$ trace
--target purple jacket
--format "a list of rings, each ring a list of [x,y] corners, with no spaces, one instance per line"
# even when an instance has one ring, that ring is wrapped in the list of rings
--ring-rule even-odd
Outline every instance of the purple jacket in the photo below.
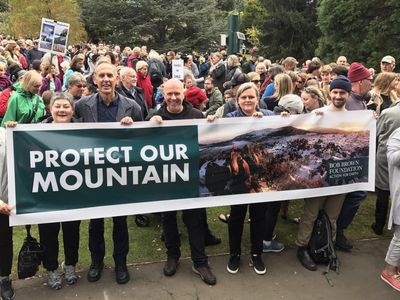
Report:
[[[45,91],[50,89],[50,84],[49,79],[48,81],[46,77],[42,77],[42,83],[41,87],[39,91],[39,93],[40,97],[43,93]],[[55,92],[62,92],[62,86],[61,82],[59,78],[55,77],[54,79],[55,87]]]

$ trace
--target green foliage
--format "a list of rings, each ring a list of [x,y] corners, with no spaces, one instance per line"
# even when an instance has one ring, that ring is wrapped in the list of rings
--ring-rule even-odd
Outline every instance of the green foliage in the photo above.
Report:
[[[399,29],[397,25],[400,19],[400,2],[395,0],[382,1],[376,0],[355,0],[351,1],[341,0],[321,0],[318,7],[318,24],[322,32],[317,53],[327,60],[331,61],[335,60],[338,55],[345,55],[351,61],[357,61],[362,62],[372,67],[378,68],[381,57],[389,54],[398,58],[400,54],[399,44],[400,42]]]
[[[8,32],[16,37],[26,37],[37,38],[39,34],[42,18],[48,18],[62,22],[69,23],[70,25],[69,43],[72,43],[86,40],[86,34],[81,23],[79,21],[79,15],[76,0],[32,0],[28,2],[23,0],[9,0],[10,14],[8,18]]]
[[[257,47],[261,47],[261,40],[263,32],[263,27],[265,20],[268,15],[267,11],[263,5],[261,4],[260,0],[245,0],[244,3],[243,10],[240,15],[240,25],[241,31],[245,33],[248,42],[252,45]]]
[[[93,0],[85,1],[81,0],[82,20],[91,40],[95,41],[102,40],[109,42],[132,46],[143,45],[159,50],[176,49],[183,51],[188,51],[193,49],[204,50],[216,46],[219,39],[219,35],[226,32],[226,23],[225,14],[217,9],[215,0],[194,1],[190,0],[172,0],[167,2],[159,0],[115,1],[108,0],[99,2]]]
[[[266,56],[274,60],[279,60],[287,56],[293,56],[301,60],[308,59],[314,55],[314,49],[316,48],[319,35],[319,30],[316,24],[316,5],[317,1],[293,0],[280,1],[270,0],[261,0],[262,4],[268,12],[268,16],[266,17],[262,28],[264,33],[261,40]]]

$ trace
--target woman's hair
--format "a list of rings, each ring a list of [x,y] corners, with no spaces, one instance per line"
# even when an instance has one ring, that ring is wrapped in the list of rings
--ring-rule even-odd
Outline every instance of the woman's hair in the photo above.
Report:
[[[31,87],[32,86],[37,83],[40,83],[40,85],[42,81],[42,77],[37,71],[33,70],[29,70],[31,71],[26,72],[22,79],[21,84],[21,89],[25,91],[25,92],[29,92]]]
[[[104,56],[108,56],[110,58],[111,64],[115,65],[116,59],[116,58],[115,54],[111,51],[107,51],[104,55]]]
[[[257,99],[259,98],[259,91],[257,87],[254,83],[250,82],[246,82],[246,83],[241,84],[237,91],[236,92],[236,99],[238,99],[242,93],[246,91],[246,90],[253,89],[255,91]]]
[[[396,95],[394,91],[390,90],[390,87],[391,83],[399,76],[395,73],[391,72],[383,72],[385,73],[380,73],[376,78],[374,82],[374,86],[372,90],[372,93],[378,94],[382,94],[391,97],[389,98],[393,101],[397,99]]]
[[[73,109],[75,109],[75,104],[74,100],[70,94],[66,92],[62,93],[55,93],[52,97],[50,101],[50,103],[49,107],[51,108],[57,100],[66,100],[69,102]]]
[[[183,82],[184,84],[188,78],[190,78],[192,82],[191,86],[195,86],[197,85],[195,79],[195,78],[192,72],[188,71],[184,71]]]
[[[320,104],[320,106],[325,104],[326,102],[325,98],[324,98],[323,94],[320,89],[310,86],[311,87],[306,87],[302,92],[309,94],[311,97],[317,99]]]
[[[284,69],[283,66],[277,65],[270,67],[269,70],[270,71],[268,71],[270,75],[271,80],[275,80],[273,79],[279,74],[284,73]]]
[[[148,54],[148,57],[146,57],[150,60],[151,59],[155,59],[161,62],[163,61],[162,58],[159,53],[152,49],[151,49]]]
[[[221,53],[219,52],[215,52],[211,54],[211,56],[215,56],[219,58],[221,60],[223,57]]]
[[[229,65],[233,68],[234,67],[238,67],[240,66],[240,62],[238,57],[235,55],[229,55],[227,59]],[[232,63],[229,64],[229,62],[230,62]]]
[[[77,63],[79,62],[83,62],[85,57],[84,56],[83,54],[78,54],[76,55],[72,58],[72,59],[70,63],[70,68],[74,68],[77,67]]]
[[[137,62],[136,65],[136,71],[138,71],[144,67],[148,67],[148,65],[146,61],[141,60]]]
[[[68,79],[67,86],[69,87],[75,85],[80,82],[82,81],[86,81],[84,77],[81,73],[77,72],[73,72],[69,78]]]
[[[278,101],[284,96],[293,92],[293,85],[291,77],[285,73],[282,73],[275,76],[274,82],[275,88],[276,86],[275,92],[272,96],[276,98],[276,101]]]
[[[267,71],[267,67],[266,67],[265,63],[261,62],[258,62],[256,65],[255,69],[256,71],[258,66],[259,68],[261,66],[263,68],[263,72],[266,72]]]
[[[51,73],[51,70],[53,66],[55,69],[55,65],[53,64],[46,64],[48,65],[44,65],[43,68],[43,75],[46,76]]]

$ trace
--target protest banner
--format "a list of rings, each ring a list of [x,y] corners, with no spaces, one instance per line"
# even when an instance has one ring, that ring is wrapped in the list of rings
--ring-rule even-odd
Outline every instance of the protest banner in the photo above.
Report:
[[[358,112],[331,113],[320,116],[312,114],[284,117],[245,118],[219,119],[212,123],[202,120],[165,121],[160,125],[150,122],[138,122],[129,127],[115,123],[51,124],[19,125],[15,128],[7,130],[7,145],[10,204],[14,207],[10,221],[12,225],[44,223],[205,207],[258,202],[299,199],[362,190],[374,191],[375,167],[375,120],[371,112]]]
[[[40,34],[39,50],[45,52],[49,52],[53,54],[60,55],[64,55],[67,48],[68,37],[70,24],[56,21],[50,19],[42,18]]]

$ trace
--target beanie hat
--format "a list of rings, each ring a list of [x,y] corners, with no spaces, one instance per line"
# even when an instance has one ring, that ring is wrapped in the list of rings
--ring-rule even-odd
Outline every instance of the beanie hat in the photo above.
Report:
[[[356,62],[355,62],[351,64],[348,73],[348,78],[351,82],[355,82],[371,77],[371,74],[369,70],[361,64]]]
[[[292,94],[288,94],[284,96],[279,100],[278,105],[291,112],[292,111],[296,112],[297,114],[301,114],[303,111],[304,105],[302,100],[298,95]]]
[[[349,79],[342,75],[340,75],[330,82],[330,91],[334,89],[341,89],[346,91],[350,93],[352,89],[351,83],[349,80]],[[369,72],[368,69],[367,71]]]

